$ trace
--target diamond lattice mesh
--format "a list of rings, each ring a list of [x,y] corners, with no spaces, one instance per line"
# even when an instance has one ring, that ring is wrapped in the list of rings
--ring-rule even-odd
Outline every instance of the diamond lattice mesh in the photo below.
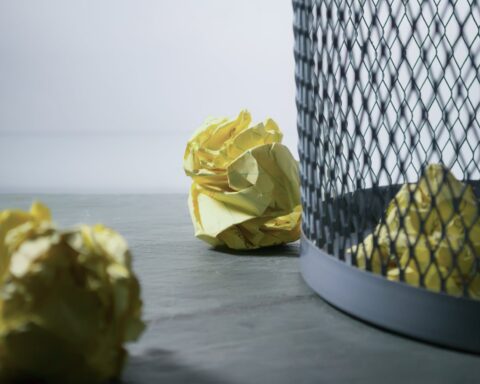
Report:
[[[397,0],[329,1],[293,0],[299,145],[304,213],[303,230],[306,237],[333,256],[364,269],[434,291],[480,299],[480,226],[478,197],[480,173],[480,7],[478,0],[401,1]]]

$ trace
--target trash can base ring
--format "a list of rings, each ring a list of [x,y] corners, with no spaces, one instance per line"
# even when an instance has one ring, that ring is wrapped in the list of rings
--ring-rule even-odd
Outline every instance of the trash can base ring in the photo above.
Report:
[[[408,336],[439,345],[473,353],[480,354],[480,301],[433,292],[410,286],[404,283],[388,281],[385,277],[361,270],[335,258],[320,249],[302,234],[300,262],[301,272],[306,283],[323,298],[332,305],[347,313],[360,319],[389,330]]]

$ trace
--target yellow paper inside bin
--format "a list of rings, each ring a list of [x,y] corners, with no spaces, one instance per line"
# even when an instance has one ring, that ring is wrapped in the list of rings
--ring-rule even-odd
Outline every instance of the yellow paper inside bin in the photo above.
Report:
[[[460,182],[442,165],[431,164],[426,169],[418,183],[403,185],[387,207],[385,215],[374,231],[361,242],[346,251],[356,254],[358,267],[365,270],[368,260],[374,273],[381,273],[382,265],[386,267],[388,279],[398,281],[403,274],[406,283],[416,286],[422,285],[427,289],[438,292],[442,290],[442,280],[447,293],[458,296],[463,295],[465,285],[469,297],[480,299],[480,222],[477,199],[471,187]]]

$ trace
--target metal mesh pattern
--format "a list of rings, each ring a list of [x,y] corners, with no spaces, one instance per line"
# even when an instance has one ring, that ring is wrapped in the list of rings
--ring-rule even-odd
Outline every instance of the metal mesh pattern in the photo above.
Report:
[[[478,181],[480,177],[480,6],[477,0],[433,0],[429,1],[371,0],[293,0],[299,144],[303,206],[304,210],[303,229],[305,236],[334,257],[393,279],[447,293],[472,297],[472,286],[480,283],[480,248],[475,227],[478,223]],[[435,163],[443,165],[442,185],[435,187],[427,180],[426,185],[432,201],[427,207],[420,207],[415,197],[419,192],[417,183],[407,190],[407,207],[402,207],[394,197],[405,183],[416,183],[424,179],[427,166]],[[386,255],[379,257],[375,267],[375,255],[382,245],[378,229],[389,224],[386,209],[389,205],[397,209],[396,219],[400,228],[383,234],[388,237]],[[407,235],[401,252],[396,245],[403,233],[412,230],[406,223],[416,213],[416,236]],[[473,190],[477,196],[466,217],[462,212],[464,200],[471,197]],[[450,182],[449,172],[465,183],[460,192],[455,192],[456,185]],[[454,219],[460,229],[456,232],[455,243],[449,236],[448,229]],[[450,193],[449,207],[440,207],[441,193]],[[432,220],[440,237],[430,242],[432,233],[427,233]],[[359,246],[369,235],[373,249],[367,250]],[[392,266],[396,268],[396,278],[388,274]],[[408,273],[412,269],[417,273],[413,281]],[[460,286],[459,291],[450,288],[453,283]],[[366,260],[359,260],[360,250]]]

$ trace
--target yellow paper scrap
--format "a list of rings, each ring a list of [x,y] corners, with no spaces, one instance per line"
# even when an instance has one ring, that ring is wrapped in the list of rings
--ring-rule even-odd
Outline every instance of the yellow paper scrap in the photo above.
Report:
[[[300,235],[301,211],[298,164],[287,148],[281,144],[282,134],[276,123],[271,119],[255,125],[251,124],[251,114],[247,111],[241,111],[237,118],[218,118],[207,120],[194,134],[188,142],[184,157],[184,167],[186,174],[192,178],[189,200],[189,206],[196,236],[214,246],[226,246],[233,249],[250,249],[286,243],[297,240]]]
[[[25,380],[53,383],[100,383],[120,375],[126,355],[123,343],[137,338],[145,327],[141,319],[141,304],[138,282],[132,270],[130,254],[125,240],[117,233],[102,225],[84,226],[68,231],[60,231],[52,224],[48,207],[34,202],[29,213],[18,210],[4,210],[0,214],[0,382],[15,382]]]
[[[358,268],[367,269],[367,262],[374,273],[382,273],[382,267],[386,269],[388,279],[398,281],[403,274],[406,283],[417,286],[423,285],[427,289],[438,292],[442,290],[442,279],[447,293],[459,296],[464,293],[464,282],[470,297],[480,299],[480,271],[478,267],[480,260],[480,220],[477,199],[471,186],[461,183],[443,165],[431,164],[427,168],[417,184],[407,184],[401,187],[398,193],[390,203],[382,220],[370,235],[347,251],[356,254]]]

